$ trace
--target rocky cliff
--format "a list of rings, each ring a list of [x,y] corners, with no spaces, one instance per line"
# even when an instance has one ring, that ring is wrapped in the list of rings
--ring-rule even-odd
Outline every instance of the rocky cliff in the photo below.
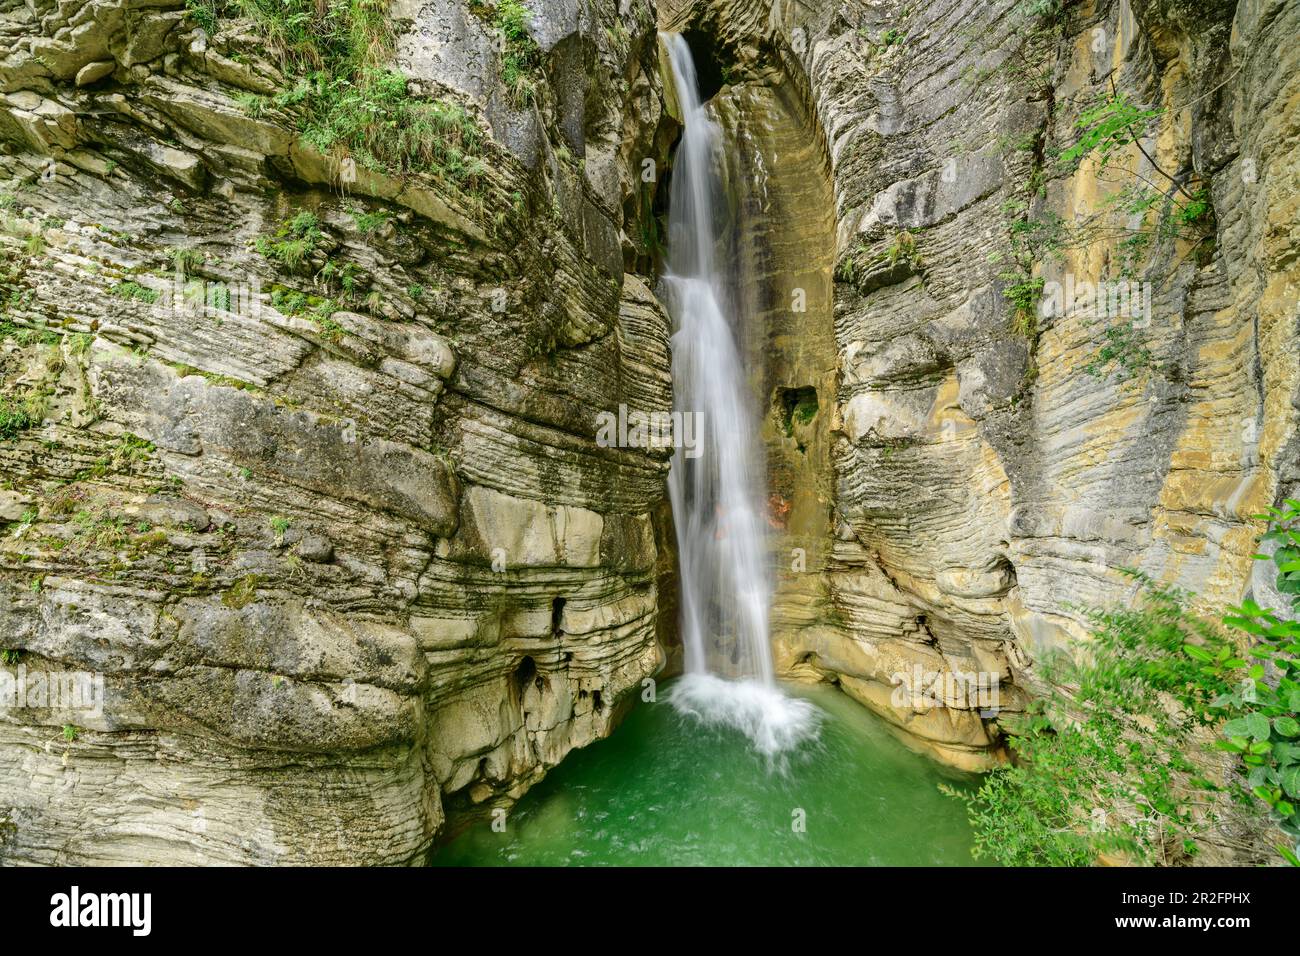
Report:
[[[663,494],[667,452],[602,447],[595,438],[598,411],[671,407],[667,320],[647,286],[653,248],[644,238],[655,187],[640,165],[666,150],[652,7],[534,0],[522,19],[517,5],[447,1],[316,5],[162,0],[12,1],[0,6],[0,167],[5,310],[0,321],[0,640],[7,672],[26,675],[26,704],[0,716],[0,860],[11,863],[387,863],[417,861],[454,819],[506,804],[573,748],[604,735],[664,656],[656,643],[656,550],[649,514]],[[102,678],[102,697],[76,701],[31,690],[77,672]]]
[[[1251,577],[1255,513],[1300,486],[1297,262],[1300,5],[1286,0],[670,1],[579,4],[574,0],[307,3],[195,0],[0,1],[0,646],[5,672],[24,675],[27,704],[0,713],[0,861],[15,862],[413,863],[460,822],[506,806],[572,749],[608,733],[646,680],[671,659],[673,565],[663,497],[666,451],[611,448],[596,439],[598,412],[670,407],[668,321],[652,294],[673,128],[655,47],[655,23],[689,32],[729,138],[731,257],[768,457],[778,666],[789,677],[831,680],[945,761],[977,769],[1000,759],[999,718],[1034,694],[1044,653],[1085,639],[1083,607],[1130,598],[1129,565],[1221,604],[1266,589]],[[1137,129],[1136,141],[1071,154],[1106,102]],[[81,673],[103,680],[87,705],[47,688]],[[1120,289],[1118,313],[1054,291]]]
[[[778,655],[786,674],[832,680],[945,760],[975,769],[999,758],[998,715],[1019,709],[1040,680],[1034,664],[1048,651],[1084,640],[1083,608],[1131,599],[1134,585],[1117,570],[1128,566],[1197,592],[1209,606],[1269,593],[1251,574],[1257,513],[1297,489],[1297,466],[1297,187],[1298,5],[1286,2],[868,2],[792,4],[721,0],[661,6],[661,17],[728,66],[718,108],[755,150],[750,163],[800,201],[756,212],[767,221],[752,277],[767,312],[750,345],[767,358],[755,398],[769,409],[773,523],[779,528]],[[1076,147],[1106,104],[1124,104],[1136,133],[1079,155]],[[834,287],[829,305],[813,270],[826,255],[820,193],[833,194]],[[1074,291],[1086,286],[1146,296],[1134,309],[1101,309]],[[769,121],[772,100],[788,102],[783,125]],[[800,312],[791,288],[809,293]]]

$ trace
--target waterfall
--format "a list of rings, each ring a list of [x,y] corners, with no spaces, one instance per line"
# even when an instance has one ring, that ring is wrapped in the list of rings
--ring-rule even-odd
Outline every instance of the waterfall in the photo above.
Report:
[[[678,547],[682,633],[687,675],[672,694],[675,707],[706,723],[729,725],[746,733],[761,751],[770,755],[793,746],[816,729],[815,710],[806,702],[785,697],[775,683],[768,618],[772,590],[762,493],[765,467],[737,340],[739,318],[731,307],[725,273],[718,267],[715,210],[723,198],[717,166],[723,141],[700,98],[693,57],[683,36],[663,34],[685,127],[674,164],[669,199],[668,264],[661,291],[673,321],[672,358],[675,412],[699,417],[698,446],[689,453],[679,444],[671,464],[669,487]]]

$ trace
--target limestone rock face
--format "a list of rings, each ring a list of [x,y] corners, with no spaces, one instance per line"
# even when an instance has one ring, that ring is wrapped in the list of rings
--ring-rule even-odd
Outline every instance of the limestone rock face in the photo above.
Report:
[[[536,50],[526,98],[505,90],[500,39],[489,14],[460,0],[393,3],[393,67],[407,76],[409,95],[443,105],[478,152],[403,173],[303,134],[295,79],[260,26],[219,11],[214,23],[199,23],[180,0],[32,2],[0,12],[0,283],[0,664],[31,686],[78,671],[102,681],[90,707],[47,695],[0,711],[0,861],[11,863],[416,863],[453,818],[507,805],[571,750],[606,734],[664,656],[656,642],[658,556],[650,517],[663,495],[667,450],[603,448],[596,439],[600,411],[671,408],[667,319],[650,291],[640,217],[654,199],[639,166],[668,142],[656,64],[654,13],[647,3],[531,3]]]
[[[661,23],[698,33],[730,70],[730,84],[714,102],[755,180],[798,202],[762,201],[741,233],[760,307],[748,343],[762,368],[754,399],[766,412],[779,585],[775,628],[779,666],[789,675],[830,679],[944,759],[974,769],[998,759],[998,715],[1023,707],[1044,654],[1086,638],[1082,608],[1130,599],[1134,587],[1117,569],[1132,566],[1221,606],[1250,594],[1256,513],[1295,491],[1300,480],[1297,197],[1300,6],[1280,0],[1187,4],[1119,0],[1063,5],[1060,17],[1043,20],[1017,0],[948,3],[868,2],[790,4],[745,0],[661,3]],[[1140,138],[1101,169],[1095,154],[1072,166],[1057,155],[1076,143],[1081,114],[1112,92],[1157,112]],[[1133,314],[1043,307],[1053,289],[1129,281],[1150,304]],[[1175,236],[1159,233],[1160,211],[1201,191],[1214,212]],[[1145,218],[1125,199],[1143,179],[1155,182],[1159,198]],[[1074,238],[1055,244],[1024,239],[1045,224]],[[1017,283],[1028,283],[1030,308],[1020,317],[1012,301]],[[816,196],[831,196],[833,220],[822,222]],[[796,285],[809,292],[802,313],[790,298]]]

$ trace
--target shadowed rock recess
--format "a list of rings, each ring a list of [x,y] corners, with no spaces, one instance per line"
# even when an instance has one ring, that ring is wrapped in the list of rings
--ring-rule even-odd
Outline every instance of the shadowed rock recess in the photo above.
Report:
[[[832,681],[940,760],[974,770],[1004,757],[999,719],[1036,695],[1044,652],[1086,639],[1083,607],[1130,599],[1134,588],[1116,569],[1135,566],[1218,607],[1253,593],[1254,513],[1300,491],[1300,44],[1300,4],[1286,0],[875,0],[662,0],[531,0],[517,29],[505,3],[443,0],[332,4],[371,24],[376,43],[359,54],[268,29],[263,0],[0,0],[0,648],[9,671],[103,674],[102,710],[31,707],[0,712],[0,863],[417,863],[464,822],[511,803],[571,751],[610,733],[648,679],[675,660],[672,535],[664,499],[670,449],[612,448],[597,440],[598,413],[671,408],[669,321],[653,292],[662,255],[664,183],[678,126],[655,30],[687,32],[726,142],[723,174],[747,200],[721,211],[767,460],[776,670],[785,677]],[[1107,199],[1125,184],[1113,168],[1059,162],[1082,114],[1110,91],[1162,112],[1124,159],[1167,192],[1169,174],[1209,209],[1185,229],[1131,242],[1155,221]],[[1016,286],[1125,278],[1151,288],[1150,319],[1118,327],[1078,310],[1017,310]],[[1088,228],[1088,242],[1025,244],[1043,222]],[[964,688],[968,674],[996,675],[996,705]]]

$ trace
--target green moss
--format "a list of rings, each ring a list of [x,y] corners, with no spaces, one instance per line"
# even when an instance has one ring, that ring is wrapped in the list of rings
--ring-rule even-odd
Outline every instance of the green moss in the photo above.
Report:
[[[318,326],[327,337],[333,341],[340,341],[346,333],[345,329],[330,317],[337,309],[334,300],[304,293],[283,287],[274,287],[271,293],[271,306],[285,315],[303,316],[309,319]]]
[[[128,280],[121,283],[112,290],[112,294],[120,298],[152,304],[156,303],[161,295],[158,291],[142,285],[134,281]]]
[[[204,263],[205,258],[202,252],[193,248],[179,248],[172,252],[171,259],[174,270],[184,275],[188,275]]]
[[[242,609],[256,599],[256,592],[259,581],[258,575],[251,573],[243,577],[223,593],[222,602],[225,606],[235,609]]]
[[[806,426],[812,422],[819,409],[819,404],[816,389],[809,386],[807,387],[781,389],[779,393],[779,407],[783,431],[787,437],[793,437],[796,426]]]

